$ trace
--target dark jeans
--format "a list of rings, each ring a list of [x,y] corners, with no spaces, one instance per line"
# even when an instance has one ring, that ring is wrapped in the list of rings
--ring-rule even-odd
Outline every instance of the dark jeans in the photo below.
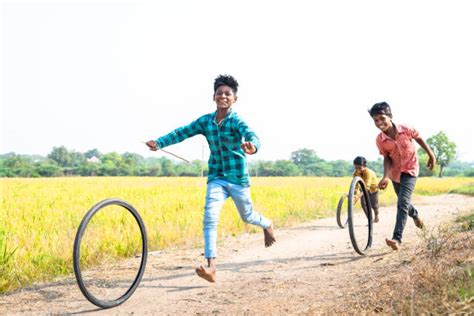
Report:
[[[398,198],[397,207],[397,214],[395,228],[393,234],[393,239],[401,242],[402,238],[403,231],[407,220],[407,215],[413,218],[418,217],[418,212],[411,203],[411,197],[414,190],[417,178],[406,173],[402,173],[401,176],[400,183],[392,182],[396,193]]]

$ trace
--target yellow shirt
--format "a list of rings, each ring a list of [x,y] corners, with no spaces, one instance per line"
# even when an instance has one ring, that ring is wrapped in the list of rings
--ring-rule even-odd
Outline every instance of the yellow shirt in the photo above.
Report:
[[[375,172],[368,168],[365,169],[365,170],[361,172],[357,171],[354,172],[353,177],[358,176],[362,178],[363,179],[367,189],[370,193],[373,193],[379,191],[378,186],[377,176],[376,176]]]

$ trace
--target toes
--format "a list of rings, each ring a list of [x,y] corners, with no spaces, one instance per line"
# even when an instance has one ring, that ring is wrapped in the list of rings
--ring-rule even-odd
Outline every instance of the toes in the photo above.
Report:
[[[196,268],[196,272],[198,276],[209,282],[214,283],[215,283],[215,272],[210,271],[206,270],[206,268],[201,265],[199,268]]]
[[[203,276],[201,275],[205,274],[205,269],[201,264],[201,266],[195,269],[196,273],[200,276]]]
[[[398,242],[394,240],[392,240],[386,239],[386,244],[391,248],[394,250],[398,250],[399,249]]]
[[[268,242],[264,245],[267,247],[271,247],[269,246],[273,245],[274,241],[270,241],[272,242]]]
[[[273,228],[272,230],[273,225],[272,224],[269,228],[265,229],[263,229],[264,235],[264,243],[265,247],[270,247],[276,240],[273,234]]]
[[[265,241],[265,246],[268,247],[269,247],[274,244],[276,240],[275,239],[273,236],[266,236]]]

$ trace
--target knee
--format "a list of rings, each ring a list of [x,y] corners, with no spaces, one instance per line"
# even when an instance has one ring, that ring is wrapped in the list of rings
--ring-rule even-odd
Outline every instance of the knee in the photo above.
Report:
[[[407,213],[408,213],[409,208],[410,204],[410,202],[405,200],[399,200],[397,204],[398,209],[399,209]]]
[[[242,212],[240,215],[241,218],[244,223],[253,223],[255,219],[255,215],[256,215],[252,208],[248,209],[246,209],[246,212]]]
[[[241,216],[241,220],[245,223],[249,223],[250,222],[249,217],[247,214],[242,214]]]
[[[212,214],[207,214],[207,212],[205,212],[203,220],[203,225],[204,229],[208,228],[212,228],[217,227],[218,221],[218,219],[214,216],[210,215]]]

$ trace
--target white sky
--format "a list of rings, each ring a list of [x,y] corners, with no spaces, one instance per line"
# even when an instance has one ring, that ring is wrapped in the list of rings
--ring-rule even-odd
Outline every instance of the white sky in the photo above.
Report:
[[[395,123],[407,123],[417,128],[425,139],[442,130],[457,144],[460,160],[474,161],[474,150],[472,118],[474,99],[474,1],[342,1],[175,1],[2,1],[2,68],[1,153],[10,152],[47,155],[54,146],[64,145],[71,150],[84,151],[97,147],[101,152],[134,152],[146,156],[163,154],[150,153],[139,141],[154,139],[215,109],[212,86],[214,78],[221,73],[233,74],[240,83],[239,99],[234,108],[258,134],[262,143],[261,151],[251,159],[289,159],[291,152],[303,148],[313,148],[321,158],[328,160],[342,159],[351,160],[358,154],[372,160],[379,156],[374,142],[378,132],[366,111],[375,103],[386,100],[392,107]],[[190,159],[201,159],[204,138],[199,136],[167,149]],[[209,152],[205,146],[205,160]]]

